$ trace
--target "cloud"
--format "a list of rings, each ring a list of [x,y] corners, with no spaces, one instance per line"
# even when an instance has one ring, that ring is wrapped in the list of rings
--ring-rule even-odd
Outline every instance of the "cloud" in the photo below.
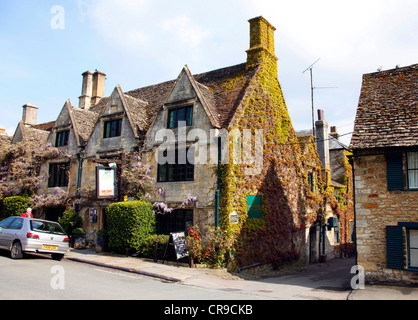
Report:
[[[163,30],[168,33],[179,39],[182,43],[187,45],[193,48],[199,45],[199,44],[209,33],[209,31],[203,29],[196,25],[192,25],[190,18],[186,16],[178,16],[178,17],[171,19],[165,21],[163,25]]]
[[[277,29],[276,33],[280,42],[275,47],[280,49],[280,44],[292,48],[296,54],[309,61],[320,57],[323,61],[327,61],[327,67],[348,71],[352,70],[352,64],[356,64],[357,68],[370,69],[371,65],[376,68],[383,64],[389,64],[388,68],[393,67],[398,63],[405,64],[414,63],[418,46],[418,35],[406,27],[411,25],[411,21],[416,21],[417,2],[409,0],[356,0],[346,1],[324,0],[313,1],[299,0],[290,1],[274,0],[247,0],[248,4],[252,5],[255,10],[266,17]],[[394,45],[394,42],[407,42],[409,49],[404,48]],[[403,62],[394,62],[394,57],[402,57]]]
[[[132,51],[136,50],[144,45],[147,39],[146,20],[146,10],[147,0],[121,0],[117,2],[110,0],[79,0],[78,5],[79,15],[81,20],[88,20],[91,26],[103,39],[117,47]]]

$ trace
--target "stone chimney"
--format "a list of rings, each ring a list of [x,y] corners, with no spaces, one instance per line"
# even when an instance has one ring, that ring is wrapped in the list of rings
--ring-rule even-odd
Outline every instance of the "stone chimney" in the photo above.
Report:
[[[38,107],[32,104],[31,104],[28,103],[23,106],[23,111],[22,120],[25,125],[36,125],[37,123],[37,115]]]
[[[91,71],[87,71],[82,74],[83,77],[82,88],[81,96],[79,98],[79,108],[84,109],[89,109],[91,105],[92,94],[93,90],[93,72]]]
[[[329,144],[328,131],[328,123],[324,119],[324,110],[318,110],[318,121],[315,122],[315,133],[316,137],[315,137],[317,148],[318,153],[320,158],[322,162],[322,169],[330,168]]]
[[[337,133],[337,129],[336,126],[331,126],[330,131],[331,129],[330,135],[337,140],[339,140],[340,135]]]
[[[262,63],[270,61],[275,64],[277,61],[277,57],[275,56],[274,39],[274,35],[275,27],[270,24],[266,19],[261,16],[254,18],[249,20],[250,26],[250,49],[246,51],[247,53],[247,68],[253,67]]]
[[[91,105],[95,105],[102,97],[104,97],[105,86],[106,74],[96,69],[93,75],[93,83],[92,98]]]

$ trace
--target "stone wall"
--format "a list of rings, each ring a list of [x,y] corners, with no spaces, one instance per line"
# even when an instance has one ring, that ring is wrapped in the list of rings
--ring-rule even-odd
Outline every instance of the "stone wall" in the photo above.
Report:
[[[417,198],[418,194],[416,191],[388,191],[386,173],[386,160],[384,155],[372,155],[355,158],[355,189],[356,211],[356,225],[358,260],[358,264],[365,269],[367,282],[395,282],[418,283],[418,272],[390,269],[387,268],[386,237],[386,226],[391,225],[396,225],[400,222],[409,222],[417,220],[418,204]]]

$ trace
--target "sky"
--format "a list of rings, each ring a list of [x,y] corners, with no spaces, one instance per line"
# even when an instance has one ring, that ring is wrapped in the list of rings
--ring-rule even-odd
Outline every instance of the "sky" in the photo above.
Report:
[[[275,48],[278,59],[278,76],[295,130],[312,128],[311,85],[309,71],[302,73],[313,64],[314,108],[324,110],[326,120],[330,126],[336,126],[343,142],[349,144],[361,87],[362,74],[374,72],[379,68],[386,70],[418,63],[418,0],[291,0],[213,0],[209,1],[193,0],[71,0],[0,0],[0,128],[5,128],[11,136],[22,117],[22,106],[28,102],[38,106],[38,124],[55,120],[67,99],[71,99],[72,106],[78,106],[78,98],[81,94],[82,72],[99,69],[107,74],[105,96],[110,95],[117,83],[126,91],[178,78],[177,77],[186,63],[194,75],[200,73],[245,62],[249,41],[249,19],[261,15],[276,27]]]

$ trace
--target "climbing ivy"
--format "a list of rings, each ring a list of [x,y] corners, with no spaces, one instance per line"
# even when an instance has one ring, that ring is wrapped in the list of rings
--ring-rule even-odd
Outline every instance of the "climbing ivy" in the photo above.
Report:
[[[247,165],[230,163],[221,166],[220,226],[225,230],[232,231],[236,240],[235,262],[238,266],[249,265],[256,263],[272,263],[276,265],[292,262],[300,258],[304,243],[306,228],[316,221],[319,211],[324,211],[327,203],[331,205],[333,211],[340,216],[342,211],[335,198],[333,188],[323,179],[317,151],[302,153],[289,116],[281,88],[277,76],[277,63],[275,57],[270,54],[263,54],[262,61],[249,63],[247,72],[256,72],[250,87],[251,93],[244,98],[229,129],[236,129],[240,132],[245,129],[262,129],[264,134],[263,151],[263,169],[259,175],[245,175]],[[262,195],[262,217],[258,219],[248,219],[246,201],[248,195]],[[311,190],[307,171],[316,172],[315,191]],[[219,85],[232,86],[234,81],[240,81],[242,74]],[[237,224],[230,223],[229,217],[231,213],[236,213],[239,219]],[[313,145],[313,140],[308,143]]]

